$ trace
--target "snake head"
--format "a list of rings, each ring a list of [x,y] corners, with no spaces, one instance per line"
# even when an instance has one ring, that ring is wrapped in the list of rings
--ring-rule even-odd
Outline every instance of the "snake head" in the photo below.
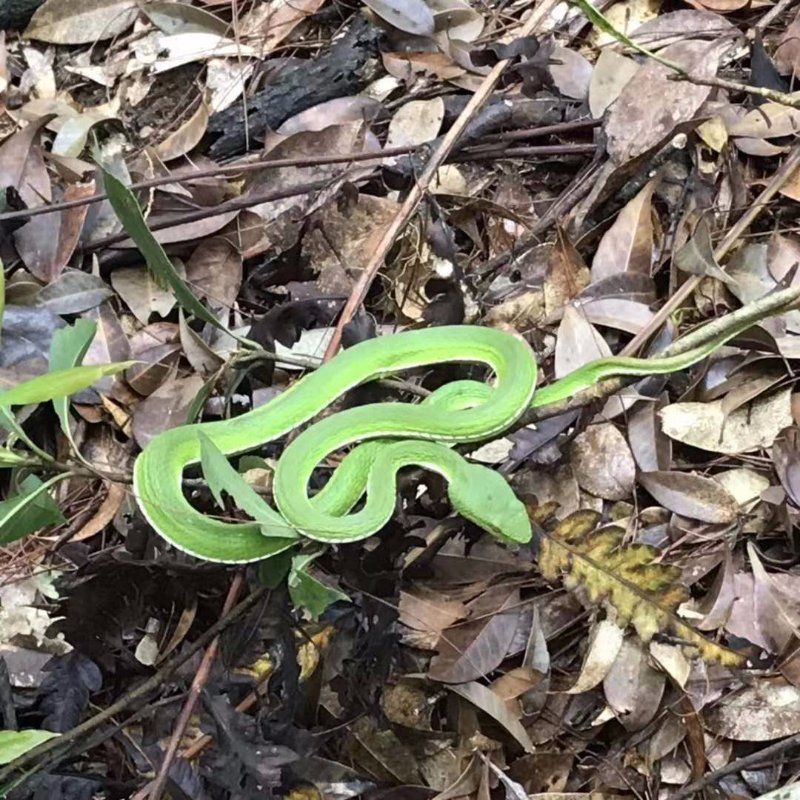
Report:
[[[532,537],[531,525],[525,508],[504,478],[498,473],[486,467],[475,464],[466,464],[457,480],[450,479],[448,494],[454,507],[465,517],[504,542],[524,544],[530,541]]]

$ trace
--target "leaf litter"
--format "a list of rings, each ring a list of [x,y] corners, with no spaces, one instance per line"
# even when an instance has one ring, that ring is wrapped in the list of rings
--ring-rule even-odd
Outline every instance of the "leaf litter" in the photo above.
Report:
[[[543,382],[631,347],[652,355],[703,322],[797,284],[798,102],[791,80],[800,70],[796,8],[726,0],[673,4],[618,0],[587,20],[582,2],[562,14],[545,3],[531,36],[523,4],[469,4],[456,0],[370,0],[356,10],[315,1],[257,0],[237,7],[215,0],[138,4],[127,0],[33,0],[0,12],[0,395],[0,691],[2,784],[20,774],[12,760],[43,747],[13,797],[154,796],[152,777],[167,760],[169,788],[190,797],[476,798],[637,797],[715,787],[728,795],[757,798],[791,782],[800,728],[800,556],[800,423],[793,370],[800,355],[797,310],[769,318],[697,366],[537,420],[469,453],[507,477],[537,525],[535,545],[510,550],[451,513],[441,481],[415,472],[403,477],[397,511],[380,535],[364,542],[287,554],[240,571],[195,561],[154,536],[131,497],[131,467],[139,450],[161,431],[190,421],[234,417],[288,389],[301,370],[317,365],[337,333],[338,316],[389,231],[394,240],[356,316],[343,329],[345,344],[411,327],[466,323],[515,330],[535,349]],[[269,501],[278,444],[183,476],[189,501],[208,515],[243,520],[236,496],[255,509]],[[360,387],[345,402],[408,401],[469,372],[455,365],[411,373],[404,385]],[[412,217],[404,218],[404,200],[461,114],[468,122]],[[186,731],[175,728],[175,710],[198,673],[203,696]],[[232,587],[255,604],[229,623],[221,609]],[[199,668],[204,635],[223,618],[217,658]],[[141,716],[104,729],[97,715],[117,704]],[[503,58],[503,76],[493,90],[485,76]],[[165,755],[177,730],[178,759]],[[82,722],[91,732],[68,739]]]

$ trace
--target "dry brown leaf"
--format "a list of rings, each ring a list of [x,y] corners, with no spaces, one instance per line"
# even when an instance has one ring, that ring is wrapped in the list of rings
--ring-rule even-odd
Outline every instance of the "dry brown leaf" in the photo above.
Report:
[[[34,217],[14,233],[14,241],[20,255],[31,273],[40,280],[48,284],[58,277],[67,265],[78,243],[88,211],[88,204]],[[81,200],[94,194],[95,187],[93,181],[88,183],[68,186],[62,196],[63,201]]]
[[[386,148],[413,146],[428,142],[436,138],[441,128],[445,112],[444,101],[440,96],[429,100],[412,100],[402,105],[393,116],[389,124],[386,144]]]
[[[580,309],[569,306],[565,308],[563,317],[557,333],[554,370],[557,378],[564,376],[593,360],[611,355],[611,351],[605,340],[595,328],[587,321],[585,316]]]
[[[449,685],[448,689],[462,697],[490,716],[509,732],[523,749],[527,752],[532,752],[534,748],[529,736],[519,719],[521,711],[518,707],[515,713],[509,710],[510,703],[506,702],[489,688],[474,681],[457,685]]]
[[[211,308],[229,310],[233,307],[242,284],[243,270],[242,257],[229,242],[221,238],[213,238],[205,241],[195,249],[186,264],[186,280],[195,295],[200,299],[205,299]]]
[[[608,423],[591,425],[575,438],[570,453],[570,459],[574,474],[580,486],[589,493],[607,500],[621,500],[631,496],[634,488],[636,476],[636,467],[632,453],[624,437],[615,425]]]
[[[447,683],[464,683],[484,676],[496,668],[505,656],[517,626],[519,612],[519,589],[501,585],[492,588],[469,605],[470,620],[445,629],[438,643],[438,654],[432,659],[428,674],[431,679]]]
[[[604,692],[607,701],[619,721],[627,730],[634,731],[640,730],[652,720],[658,712],[666,683],[664,674],[654,669],[650,664],[649,655],[641,643],[627,638],[622,644],[617,657],[603,681]]]
[[[410,646],[433,650],[444,630],[467,616],[467,611],[462,601],[443,598],[440,592],[426,589],[423,584],[408,591],[401,591],[399,602],[399,621],[409,629],[402,637]]]
[[[620,212],[614,223],[604,235],[599,244],[592,263],[592,280],[597,281],[621,272],[633,271],[649,275],[653,259],[654,239],[652,196],[656,186],[656,181],[650,181]]]
[[[552,62],[562,62],[550,64],[549,69],[554,85],[563,96],[573,99],[582,101],[588,97],[593,71],[592,66],[580,53],[573,49],[558,46],[553,49]]]
[[[167,162],[185,155],[191,151],[201,140],[206,131],[209,118],[209,111],[205,101],[201,98],[197,108],[193,114],[163,140],[154,146],[154,151],[163,162]]]
[[[731,523],[737,518],[738,504],[723,487],[712,479],[686,472],[657,471],[639,474],[639,482],[662,506],[680,515],[705,522],[722,524]]]
[[[85,44],[112,38],[125,31],[134,21],[138,12],[136,0],[47,0],[35,12],[25,31],[25,37],[57,44]]]
[[[773,59],[778,70],[784,74],[800,75],[800,12],[780,37],[773,53]]]
[[[315,14],[323,4],[324,0],[271,0],[252,7],[240,20],[238,34],[240,38],[257,49],[261,58],[265,57],[284,41],[303,20]]]
[[[0,147],[0,185],[15,188],[28,208],[37,207],[52,199],[51,184],[38,142],[41,129],[48,119],[44,117],[36,122],[29,123],[26,127],[10,136]]]
[[[712,90],[708,87],[672,80],[673,71],[652,60],[648,60],[625,86],[610,110],[606,125],[609,155],[616,164],[624,164],[670,138],[678,125],[691,120]],[[699,77],[714,77],[722,54],[732,46],[730,39],[711,43],[700,41],[683,41],[668,46],[659,53],[663,58],[676,62]]]
[[[166,317],[175,305],[175,297],[170,288],[160,285],[155,275],[147,267],[128,267],[112,271],[110,278],[112,286],[140,322],[144,325],[148,324],[151,314],[155,313],[161,317]]]
[[[123,484],[113,483],[107,483],[107,493],[99,508],[95,513],[69,541],[82,541],[100,533],[115,516],[127,494],[126,488]]]
[[[567,692],[571,694],[578,694],[591,690],[604,680],[615,661],[623,644],[623,629],[610,620],[602,620],[594,624],[590,633],[587,651],[584,657],[580,673],[575,683]]]
[[[185,378],[174,378],[168,381],[138,405],[133,411],[132,432],[138,445],[142,448],[157,435],[163,431],[185,424],[188,410],[204,383],[202,378],[196,374]]]
[[[737,741],[758,742],[782,738],[800,732],[800,689],[788,683],[782,678],[760,679],[752,685],[727,695],[712,708],[704,711],[704,723],[712,733]]]
[[[672,404],[663,409],[660,414],[663,433],[672,439],[702,449],[719,453],[743,453],[770,447],[782,429],[792,424],[791,403],[791,388],[766,396],[760,396],[751,404],[737,409],[726,416],[723,409],[723,400],[704,403],[693,402]]]
[[[594,118],[600,118],[605,112],[617,99],[625,86],[633,77],[640,67],[635,61],[609,49],[604,49],[598,58],[591,76],[588,95],[589,110]]]

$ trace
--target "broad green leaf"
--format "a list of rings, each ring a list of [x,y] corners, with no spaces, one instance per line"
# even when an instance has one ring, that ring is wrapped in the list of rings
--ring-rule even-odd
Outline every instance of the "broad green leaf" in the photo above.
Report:
[[[0,502],[0,544],[8,544],[48,525],[65,522],[65,517],[48,493],[49,488],[67,476],[67,474],[61,474],[45,482],[32,475],[25,478],[18,493]]]
[[[290,597],[294,605],[306,609],[315,620],[333,603],[339,601],[350,601],[349,596],[335,588],[323,583],[308,573],[308,568],[320,553],[296,555],[292,560],[292,565],[287,582]]]
[[[70,368],[80,365],[96,333],[96,322],[86,319],[79,319],[72,325],[56,330],[53,335],[51,346],[49,363],[51,371],[56,371]],[[53,400],[54,409],[61,423],[62,430],[71,442],[72,438],[69,423],[69,398],[65,396]]]
[[[222,495],[223,491],[230,495],[237,507],[249,514],[255,521],[261,524],[263,535],[278,538],[298,538],[297,532],[289,526],[279,513],[270,507],[246,482],[209,438],[199,432],[201,451],[201,467],[210,490],[220,508],[224,509]]]
[[[291,566],[293,554],[290,548],[274,555],[258,563],[258,577],[261,584],[272,590],[276,589],[283,581],[287,576]]]
[[[44,730],[29,729],[21,731],[0,730],[0,764],[7,764],[42,743],[61,734]]]
[[[7,407],[48,401],[63,397],[67,397],[91,386],[100,378],[118,373],[133,365],[136,361],[126,361],[107,364],[75,367],[56,371],[31,379],[0,393],[0,406]]]
[[[149,268],[163,284],[171,288],[178,303],[187,311],[233,336],[223,324],[200,302],[177,272],[169,258],[149,229],[136,198],[126,186],[107,171],[103,170],[104,182],[109,201],[128,234],[144,257]]]

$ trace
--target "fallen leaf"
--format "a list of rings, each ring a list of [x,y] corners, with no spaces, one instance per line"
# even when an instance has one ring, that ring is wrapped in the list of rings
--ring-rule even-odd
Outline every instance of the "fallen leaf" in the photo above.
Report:
[[[589,691],[603,681],[617,658],[623,643],[624,630],[609,620],[602,620],[594,624],[590,633],[588,646],[578,678],[572,687],[566,690],[569,694],[578,694]]]
[[[162,317],[166,317],[171,311],[175,304],[175,297],[170,288],[159,285],[156,277],[147,267],[127,267],[112,271],[110,278],[112,286],[140,322],[146,326],[152,313],[155,313]]]
[[[190,32],[204,32],[225,35],[228,29],[228,25],[224,20],[205,10],[185,3],[177,2],[163,2],[159,0],[153,0],[141,8],[154,25],[167,34]]]
[[[519,590],[512,587],[498,586],[483,594],[469,606],[470,616],[475,618],[445,629],[438,643],[438,653],[431,661],[428,674],[431,679],[447,683],[464,683],[484,676],[496,668],[504,658],[516,628],[519,614]]]
[[[25,37],[57,44],[86,44],[116,37],[132,25],[138,13],[136,0],[47,0],[35,12],[24,33]]]
[[[563,96],[577,100],[584,100],[588,97],[593,71],[592,65],[577,50],[556,46],[553,51],[549,68],[553,83]]]
[[[192,290],[201,300],[205,298],[211,308],[229,310],[233,307],[241,287],[243,272],[242,257],[230,243],[221,238],[213,238],[203,242],[192,254],[186,264],[186,280]]]
[[[720,484],[709,478],[686,472],[657,471],[639,474],[639,483],[662,505],[669,510],[680,515],[705,522],[725,524],[733,522],[737,518],[738,508],[737,503]]]
[[[580,486],[589,493],[607,500],[623,500],[631,495],[635,484],[636,466],[630,449],[622,433],[612,423],[592,424],[575,438],[570,453],[570,459],[574,474]]]
[[[791,389],[786,389],[767,396],[761,396],[752,403],[737,409],[726,416],[723,409],[724,399],[706,403],[691,402],[670,404],[660,412],[663,433],[674,440],[712,452],[737,454],[770,447],[782,429],[792,424],[791,403]]]
[[[671,137],[679,124],[691,120],[711,92],[711,88],[674,80],[672,70],[652,60],[647,60],[623,89],[615,103],[611,106],[605,128],[608,139],[607,151],[615,164],[623,164],[657,146]],[[721,55],[732,46],[732,41],[724,40],[711,44],[706,42],[689,40],[675,43],[660,51],[659,56],[677,63],[698,77],[709,78],[715,77]]]
[[[773,55],[778,70],[785,74],[800,75],[800,14],[798,14],[778,39]]]
[[[369,0],[364,4],[378,16],[399,30],[418,36],[431,36],[434,32],[435,26],[432,12],[423,0]]]
[[[186,422],[188,411],[204,384],[202,377],[195,375],[184,378],[175,378],[166,382],[134,409],[132,427],[133,437],[141,448],[163,431],[182,425]]]
[[[654,234],[651,203],[656,181],[650,181],[621,211],[614,223],[604,235],[599,244],[592,263],[592,280],[597,281],[620,272],[640,272],[649,276],[653,260]]]
[[[640,643],[632,639],[625,639],[615,660],[603,682],[605,697],[616,717],[626,730],[635,731],[640,730],[654,718],[659,709],[660,702],[664,692],[666,681],[664,674],[650,666],[648,653]]]
[[[631,80],[638,70],[640,65],[633,60],[608,49],[604,49],[600,54],[594,67],[589,85],[588,98],[590,112],[595,119],[600,118],[611,105],[616,101],[625,85]]]
[[[162,161],[167,162],[185,155],[191,151],[201,140],[206,131],[209,118],[209,111],[205,101],[201,98],[197,108],[193,114],[163,140],[154,146],[154,151]]]
[[[439,132],[444,118],[444,101],[440,96],[429,100],[412,100],[402,105],[394,115],[389,124],[386,144],[387,148],[418,145],[435,139]]]
[[[760,679],[752,685],[728,694],[712,708],[704,711],[704,722],[709,730],[714,734],[738,741],[755,742],[768,741],[800,733],[800,689],[788,683],[782,678]]]
[[[31,273],[45,283],[50,283],[59,276],[71,258],[79,240],[88,211],[89,206],[84,204],[72,208],[33,217],[14,233],[14,240],[19,253]],[[62,199],[66,201],[80,200],[92,196],[95,191],[94,181],[86,184],[71,185],[64,191]]]
[[[266,57],[282,42],[291,35],[292,31],[304,20],[318,12],[325,0],[270,0],[252,7],[239,21],[237,35],[248,44],[258,49],[261,58]]]
[[[108,483],[106,495],[100,506],[92,517],[71,537],[71,541],[80,541],[90,538],[103,530],[115,516],[127,494],[125,485],[116,483]]]
[[[40,290],[36,296],[36,304],[48,309],[57,314],[73,314],[86,311],[99,305],[113,294],[110,288],[97,276],[77,270],[66,270],[54,281]]]
[[[532,752],[534,747],[527,732],[519,720],[521,710],[515,715],[510,711],[507,703],[489,688],[479,683],[474,681],[456,685],[449,685],[448,690],[462,697],[490,716],[511,734],[520,746],[527,752]]]
[[[605,340],[599,333],[586,319],[582,311],[571,306],[567,306],[557,333],[554,371],[557,378],[563,377],[578,368],[595,359],[610,356],[612,352]]]

